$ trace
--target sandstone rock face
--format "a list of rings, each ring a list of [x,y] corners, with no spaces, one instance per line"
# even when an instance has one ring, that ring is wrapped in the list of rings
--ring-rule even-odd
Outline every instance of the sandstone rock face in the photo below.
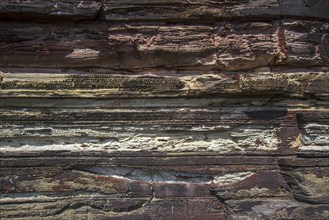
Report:
[[[0,219],[251,219],[329,219],[329,1],[325,0],[149,0],[69,0],[3,0],[0,4]]]

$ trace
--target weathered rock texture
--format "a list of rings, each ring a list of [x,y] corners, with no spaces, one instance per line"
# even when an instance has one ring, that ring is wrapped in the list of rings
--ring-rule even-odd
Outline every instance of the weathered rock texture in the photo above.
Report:
[[[0,219],[251,219],[329,219],[329,1],[325,0],[127,0],[2,0],[0,4]]]

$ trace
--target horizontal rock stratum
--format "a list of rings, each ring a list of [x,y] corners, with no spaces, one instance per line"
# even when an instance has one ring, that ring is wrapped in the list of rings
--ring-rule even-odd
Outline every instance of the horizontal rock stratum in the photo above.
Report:
[[[329,1],[325,0],[142,0],[138,1],[126,0],[2,0],[0,4],[0,219],[148,219],[199,220],[226,219],[230,220],[251,219],[329,219],[329,9]]]

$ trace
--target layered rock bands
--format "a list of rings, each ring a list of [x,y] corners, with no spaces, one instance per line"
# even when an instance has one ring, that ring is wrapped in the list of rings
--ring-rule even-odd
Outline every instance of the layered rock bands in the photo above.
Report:
[[[59,0],[2,0],[0,4],[0,219],[222,219],[329,219],[329,0],[191,0],[187,1],[179,0]]]

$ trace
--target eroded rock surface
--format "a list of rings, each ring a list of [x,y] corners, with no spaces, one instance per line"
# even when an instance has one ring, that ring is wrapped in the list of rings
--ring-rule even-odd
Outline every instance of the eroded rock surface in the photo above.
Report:
[[[89,0],[79,1],[3,0],[0,4],[0,219],[240,219],[329,219],[329,4],[327,0],[241,0],[235,1],[183,0]]]

